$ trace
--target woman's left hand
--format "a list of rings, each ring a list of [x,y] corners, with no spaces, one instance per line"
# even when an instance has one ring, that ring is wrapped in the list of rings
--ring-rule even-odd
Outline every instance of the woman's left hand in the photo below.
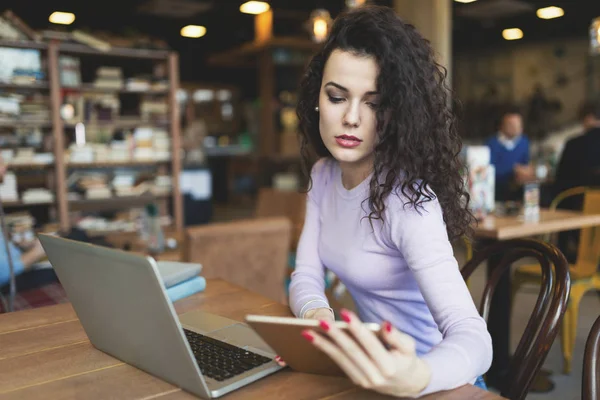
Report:
[[[349,324],[349,335],[327,321],[321,321],[321,330],[317,332],[312,330],[303,331],[303,336],[337,363],[340,367],[356,385],[384,394],[402,397],[417,397],[430,381],[430,370],[428,365],[417,356],[415,342],[413,338],[393,328],[389,322],[383,323],[380,333],[380,338],[364,326],[355,314],[343,309],[341,313],[343,319]],[[388,344],[388,350],[383,343]]]

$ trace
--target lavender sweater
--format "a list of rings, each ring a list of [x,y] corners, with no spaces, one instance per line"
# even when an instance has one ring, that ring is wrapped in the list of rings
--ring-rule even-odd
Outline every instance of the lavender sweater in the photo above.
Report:
[[[430,383],[422,394],[455,388],[474,381],[476,377],[485,373],[491,364],[492,354],[491,339],[484,321],[479,315],[459,270],[446,230],[440,205],[436,200],[424,203],[424,209],[404,206],[406,199],[393,193],[387,197],[384,222],[373,220],[373,229],[365,217],[370,177],[351,190],[345,189],[341,182],[341,170],[334,160],[322,159],[314,167],[312,173],[313,185],[308,195],[305,223],[297,251],[296,265],[290,288],[290,302],[293,313],[301,319],[309,309],[329,306],[324,293],[324,276],[326,268],[334,272],[346,286],[353,298],[362,321],[380,323],[387,319],[398,329],[416,339],[417,352],[430,366],[432,374]]]

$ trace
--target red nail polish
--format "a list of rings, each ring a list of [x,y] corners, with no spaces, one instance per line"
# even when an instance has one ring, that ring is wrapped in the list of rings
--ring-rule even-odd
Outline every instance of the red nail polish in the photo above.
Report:
[[[330,327],[329,323],[324,320],[320,320],[319,323],[321,328],[325,331],[329,331]]]
[[[390,333],[392,329],[392,326],[390,322],[386,321],[384,323],[384,328],[387,333]]]
[[[342,318],[345,322],[350,323],[351,319],[350,314],[348,311],[343,309],[343,310],[340,311],[340,314]]]
[[[276,361],[280,361],[281,359],[281,357],[277,355],[275,358]]]
[[[311,333],[307,331],[303,331],[302,334],[303,337],[310,342],[312,342],[314,341],[314,337]]]

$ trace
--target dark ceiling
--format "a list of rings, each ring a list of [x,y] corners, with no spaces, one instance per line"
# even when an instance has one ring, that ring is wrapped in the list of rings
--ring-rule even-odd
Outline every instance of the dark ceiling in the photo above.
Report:
[[[69,11],[76,14],[76,20],[69,29],[103,30],[124,34],[137,31],[165,40],[174,49],[180,52],[182,79],[202,81],[215,80],[235,82],[234,72],[222,69],[208,68],[205,63],[206,57],[212,53],[227,49],[252,39],[254,34],[253,16],[240,13],[239,6],[243,0],[80,0],[3,0],[0,9],[11,9],[34,29],[57,28],[48,22],[48,16],[54,11]],[[469,4],[453,3],[453,48],[459,52],[474,49],[514,45],[503,40],[501,36],[502,28],[519,27],[525,32],[523,41],[527,42],[568,37],[587,37],[589,25],[593,17],[600,16],[600,0],[479,0]],[[274,30],[276,35],[307,35],[302,26],[313,9],[326,8],[334,18],[345,6],[344,0],[269,0],[274,13]],[[550,5],[561,6],[565,11],[565,17],[553,20],[541,20],[536,17],[535,9]],[[187,39],[179,36],[180,27],[192,23],[207,26],[207,35],[199,39]],[[393,0],[378,0],[371,3],[392,5]],[[155,14],[139,11],[144,6],[155,10]],[[520,10],[517,14],[510,14],[510,10]]]

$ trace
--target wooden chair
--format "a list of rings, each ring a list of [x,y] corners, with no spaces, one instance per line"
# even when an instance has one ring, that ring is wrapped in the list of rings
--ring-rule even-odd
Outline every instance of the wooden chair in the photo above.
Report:
[[[563,254],[554,245],[531,239],[516,239],[498,242],[476,253],[470,261],[460,270],[466,281],[478,266],[492,256],[498,254],[503,255],[501,262],[492,274],[485,287],[480,308],[481,315],[487,322],[489,315],[490,305],[495,288],[503,274],[509,272],[511,266],[515,261],[527,257],[536,258],[541,266],[542,276],[542,282],[538,298],[523,335],[511,360],[508,376],[505,381],[511,383],[502,388],[501,395],[513,400],[520,400],[525,398],[535,376],[539,371],[558,332],[558,328],[566,308],[569,294],[570,282],[568,264]]]
[[[576,196],[580,196],[585,195],[586,187],[580,186],[568,189],[561,192],[553,199],[548,208],[553,211],[557,209],[560,204],[565,200],[572,197]],[[557,237],[558,233],[551,233],[541,236],[542,240],[555,244],[557,243]]]
[[[287,267],[286,286],[291,281],[291,274],[294,272],[296,251],[303,227],[305,217],[307,197],[306,193],[302,193],[295,191],[286,191],[273,188],[260,188],[255,211],[255,217],[285,217],[292,223],[292,233],[290,239],[290,253],[286,262]]]
[[[600,317],[598,317],[591,329],[586,342],[584,357],[582,381],[582,400],[597,400],[600,396]]]
[[[260,188],[255,212],[255,217],[285,217],[289,219],[292,225],[291,248],[293,252],[296,250],[303,226],[305,217],[307,197],[305,193],[301,193],[294,191],[285,191],[272,188]]]
[[[184,261],[201,263],[203,267],[201,275],[207,278],[219,278],[287,305],[287,296],[285,288],[285,281],[287,274],[287,259],[290,247],[291,225],[287,218],[279,217],[277,218],[259,218],[203,225],[188,228],[185,233],[185,242],[183,254]]]
[[[570,266],[571,285],[569,302],[561,330],[561,341],[563,356],[563,373],[570,373],[573,350],[575,345],[579,306],[582,297],[590,290],[600,290],[600,274],[597,269],[600,258],[600,227],[582,228],[577,254],[577,262]],[[516,293],[524,284],[540,284],[541,278],[541,270],[539,264],[521,266],[516,270],[513,276],[512,298],[514,299]],[[585,189],[584,196],[583,214],[600,214],[600,190]],[[559,195],[559,200],[563,200],[570,196],[582,194],[581,188],[575,188],[564,194]],[[553,203],[555,208],[561,201]]]

